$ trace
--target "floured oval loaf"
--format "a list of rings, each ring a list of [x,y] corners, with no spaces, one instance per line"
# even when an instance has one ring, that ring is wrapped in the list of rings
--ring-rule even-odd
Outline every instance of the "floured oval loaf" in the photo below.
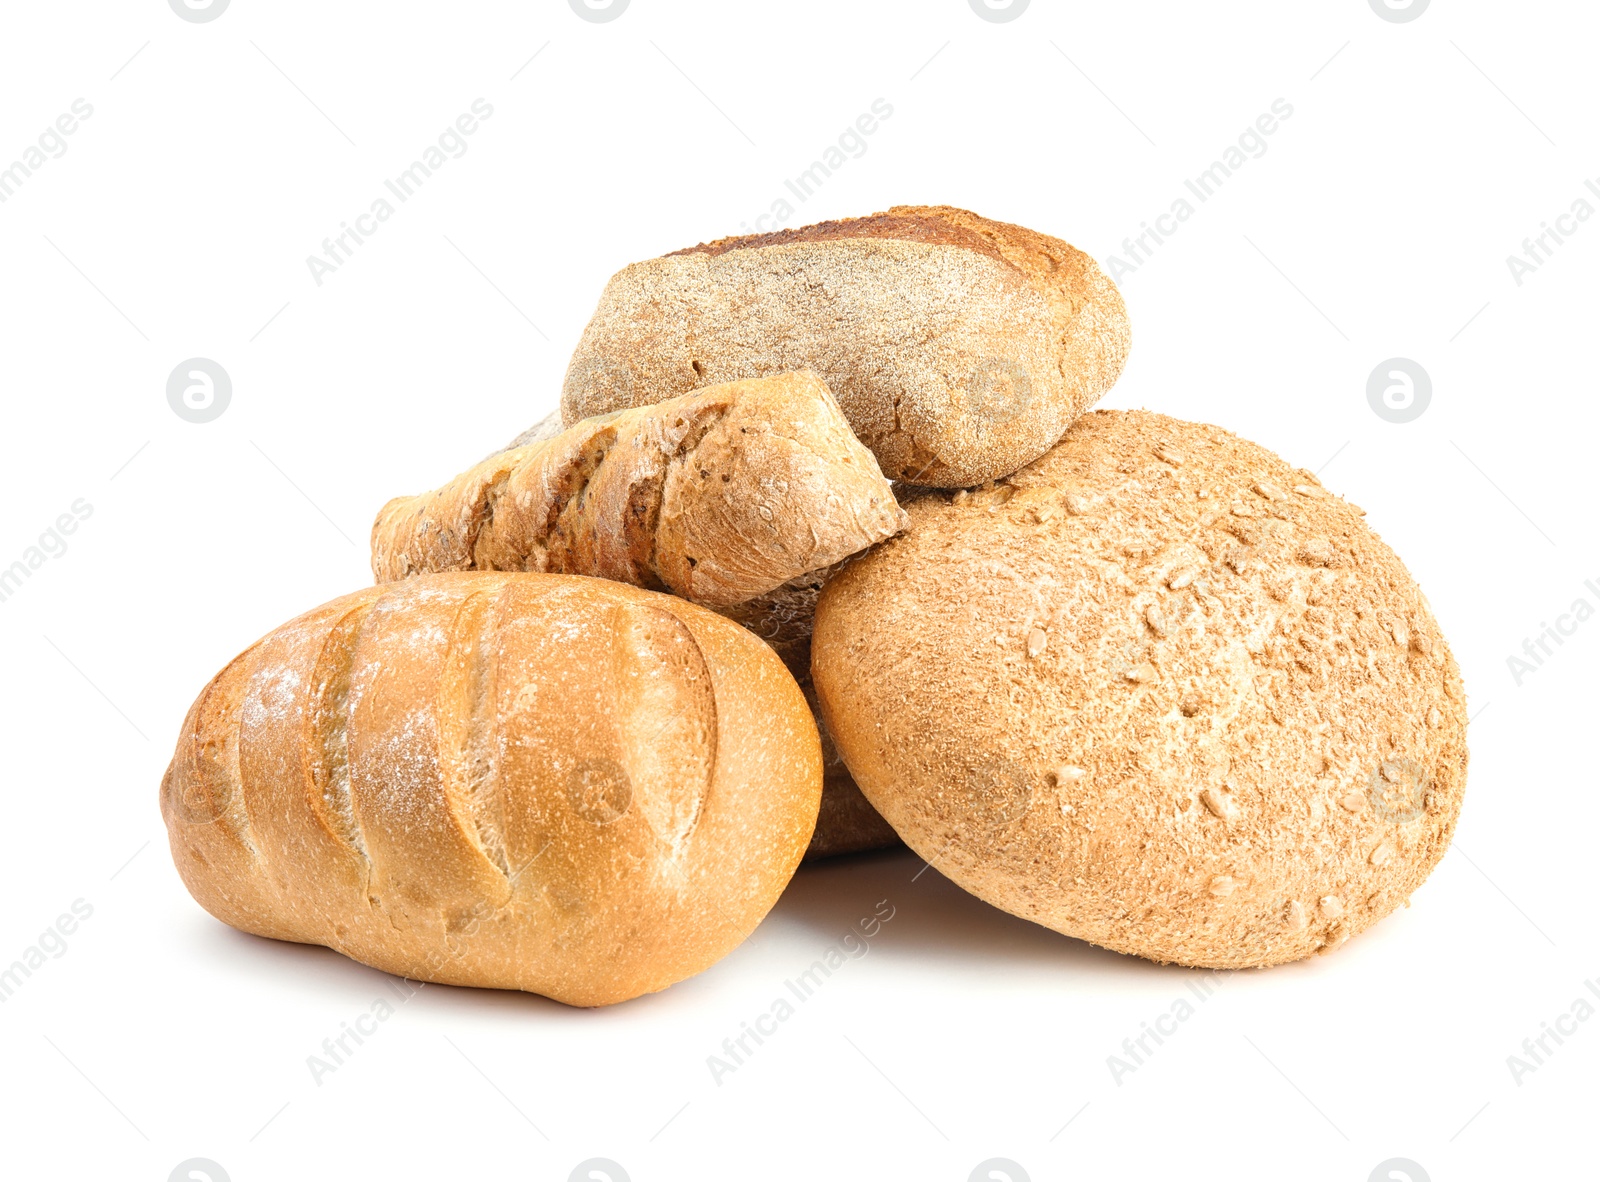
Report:
[[[1060,240],[951,207],[901,206],[876,215],[757,236],[725,239],[629,266],[611,278],[568,366],[561,400],[565,422],[658,401],[705,385],[802,369],[812,369],[830,385],[855,431],[890,479],[941,487],[965,486],[1006,475],[1044,453],[1075,418],[1113,385],[1127,357],[1130,335],[1123,299],[1092,258]]]
[[[737,625],[685,601],[598,579],[561,575],[465,573],[425,576],[339,598],[279,628],[230,663],[196,699],[160,793],[174,860],[193,897],[217,918],[249,933],[332,948],[363,963],[420,981],[526,990],[582,1007],[607,1004],[664,988],[709,966],[745,939],[775,902],[806,848],[818,810],[822,755],[809,707],[793,679],[768,647]]]
[[[1457,668],[1429,606],[1404,566],[1350,505],[1264,449],[1219,429],[1141,411],[1086,414],[1045,457],[990,488],[908,498],[909,531],[851,562],[822,588],[811,657],[823,716],[858,785],[911,847],[967,890],[1005,910],[1110,949],[1183,965],[1232,968],[1270,965],[1333,949],[1402,904],[1444,855],[1461,806],[1467,767],[1465,700]]]
[[[826,385],[808,372],[714,386],[661,403],[589,419],[555,433],[547,420],[437,491],[389,501],[378,514],[371,535],[371,565],[378,582],[448,570],[507,570],[592,575],[665,591],[714,607],[741,603],[891,535],[904,522],[893,493],[869,451],[858,442]]]

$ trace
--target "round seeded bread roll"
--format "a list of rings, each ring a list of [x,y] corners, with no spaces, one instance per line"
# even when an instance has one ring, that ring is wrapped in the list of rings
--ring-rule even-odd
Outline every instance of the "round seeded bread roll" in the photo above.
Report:
[[[771,908],[802,858],[817,814],[822,772],[819,739],[805,698],[774,652],[743,628],[683,600],[592,577],[458,572],[423,576],[345,596],[291,621],[250,648],[219,673],[191,708],[160,794],[174,860],[193,897],[217,918],[249,933],[330,947],[362,963],[415,980],[532,991],[578,1006],[603,1005],[662,989],[710,966],[743,940]]]
[[[812,669],[826,724],[864,794],[917,852],[967,890],[1003,909],[1080,939],[1163,962],[1226,968],[1270,965],[1333,949],[1404,902],[1444,855],[1462,803],[1467,761],[1465,703],[1458,671],[1425,599],[1397,557],[1362,521],[1362,511],[1325,491],[1313,475],[1224,430],[1144,412],[1100,411],[1082,417],[1047,455],[996,486],[906,498],[910,530],[851,562],[823,588],[816,614]]]

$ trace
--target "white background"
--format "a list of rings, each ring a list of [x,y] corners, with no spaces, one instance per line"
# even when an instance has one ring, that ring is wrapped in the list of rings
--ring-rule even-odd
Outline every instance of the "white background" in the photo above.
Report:
[[[1600,178],[1593,50],[1600,22],[1592,4],[1438,0],[1413,23],[1382,21],[1365,1],[1113,4],[1039,1],[1009,24],[982,21],[963,0],[788,5],[638,0],[614,23],[586,23],[561,0],[440,5],[237,0],[213,23],[185,23],[163,2],[7,4],[0,34],[0,168],[81,97],[95,112],[0,208],[0,567],[82,497],[94,512],[0,610],[6,784],[0,850],[0,966],[19,956],[77,898],[94,913],[0,1008],[0,1175],[162,1180],[185,1158],[213,1158],[232,1179],[565,1178],[580,1159],[614,1158],[633,1179],[966,1178],[980,1159],[1012,1158],[1034,1178],[1365,1179],[1381,1160],[1406,1156],[1442,1180],[1569,1176],[1592,1168],[1600,1021],[1590,1021],[1518,1085],[1506,1061],[1600,977],[1594,867],[1597,620],[1516,685],[1506,660],[1600,577],[1595,511],[1597,218],[1518,286],[1504,260]],[[187,704],[230,656],[282,621],[367,581],[366,531],[383,500],[436,485],[545,414],[604,280],[625,263],[740,230],[878,97],[894,114],[787,224],[868,213],[898,202],[949,202],[1058,235],[1106,260],[1281,96],[1295,111],[1268,143],[1123,285],[1135,331],[1131,362],[1106,403],[1216,422],[1269,446],[1363,506],[1424,587],[1461,664],[1472,708],[1470,785],[1456,844],[1410,906],[1326,959],[1232,976],[1147,1064],[1115,1084],[1105,1061],[1198,975],[1112,955],[986,908],[904,853],[805,868],[755,937],[722,963],[662,994],[590,1013],[526,995],[428,987],[318,1086],[305,1060],[384,994],[385,977],[329,952],[237,935],[189,900],[167,854],[156,790]],[[439,173],[320,287],[304,262],[480,96],[495,113]],[[714,1085],[705,1059],[883,898],[895,918],[740,1070]],[[215,359],[233,376],[233,403],[217,421],[195,426],[167,407],[167,374],[194,355]],[[1390,424],[1367,406],[1367,374],[1391,356],[1415,358],[1433,377],[1433,403],[1414,423]]]

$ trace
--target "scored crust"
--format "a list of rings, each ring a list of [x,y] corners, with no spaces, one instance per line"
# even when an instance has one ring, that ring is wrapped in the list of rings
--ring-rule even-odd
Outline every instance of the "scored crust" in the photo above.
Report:
[[[826,566],[891,535],[904,518],[873,457],[856,439],[827,386],[808,372],[714,386],[666,402],[593,418],[551,435],[547,423],[534,431],[546,436],[490,457],[434,492],[391,500],[378,514],[371,536],[372,568],[378,582],[446,570],[507,570],[594,575],[677,594],[707,605],[724,606],[756,597],[807,571]]]
[[[1349,505],[1266,450],[1217,428],[1141,411],[1086,414],[1048,455],[1004,481],[975,491],[906,498],[909,530],[850,563],[825,586],[817,608],[812,671],[826,724],[864,794],[911,846],[953,880],[994,905],[1081,939],[1164,962],[1228,968],[1275,964],[1335,948],[1406,901],[1444,854],[1461,807],[1467,765],[1465,700],[1458,670],[1428,604],[1402,563]]]
[[[775,654],[748,632],[694,604],[609,581],[561,575],[459,573],[416,578],[347,595],[286,624],[240,655],[201,693],[184,724],[160,797],[174,860],[193,897],[216,917],[246,932],[332,948],[360,962],[417,980],[533,991],[574,1005],[603,1005],[664,988],[709,966],[743,940],[773,905],[803,855],[817,812],[821,778],[820,745],[807,703]]]

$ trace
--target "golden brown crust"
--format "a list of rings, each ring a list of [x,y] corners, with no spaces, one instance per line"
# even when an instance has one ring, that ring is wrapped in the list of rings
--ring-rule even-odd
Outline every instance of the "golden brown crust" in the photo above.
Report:
[[[886,213],[746,238],[726,239],[632,265],[612,277],[568,366],[561,402],[565,421],[651,403],[712,383],[808,367],[828,382],[855,431],[889,478],[938,487],[960,487],[1003,476],[1042,454],[1117,378],[1130,347],[1126,311],[1116,288],[1090,257],[1061,241],[949,207],[898,207]]]
[[[904,519],[872,456],[855,438],[826,385],[807,372],[711,387],[667,402],[583,421],[559,434],[492,456],[435,492],[393,500],[383,507],[372,530],[372,566],[378,582],[448,570],[512,570],[595,575],[653,589],[666,589],[704,605],[729,605],[761,594],[808,570],[831,564],[895,532]]]
[[[463,573],[421,577],[348,595],[284,625],[233,661],[201,695],[187,718],[160,796],[174,859],[190,892],[211,914],[247,932],[334,948],[365,964],[420,980],[533,991],[576,1005],[606,1004],[661,989],[710,965],[745,938],[775,901],[806,849],[819,804],[821,748],[803,695],[773,653],[744,630],[693,604],[608,581],[560,575]]]
[[[1364,523],[1361,512],[1264,449],[1217,428],[1140,411],[1086,414],[1048,455],[995,486],[907,499],[909,531],[851,562],[823,588],[816,615],[812,673],[827,725],[864,793],[909,844],[949,877],[991,903],[1072,936],[1156,960],[1211,967],[1264,966],[1332,950],[1406,901],[1446,851],[1461,805],[1466,773],[1466,708],[1459,673],[1425,599],[1397,557]]]

